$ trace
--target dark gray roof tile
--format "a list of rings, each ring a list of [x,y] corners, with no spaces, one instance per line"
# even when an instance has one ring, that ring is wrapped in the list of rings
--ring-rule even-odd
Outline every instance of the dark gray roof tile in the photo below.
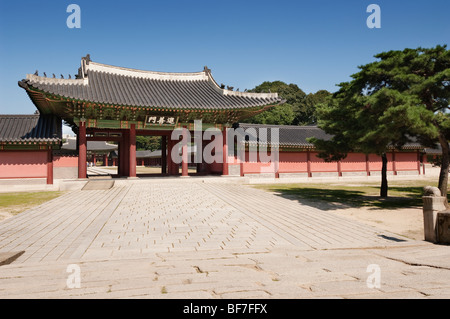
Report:
[[[87,65],[84,65],[86,77],[79,79],[59,79],[47,78],[29,74],[24,82],[30,86],[39,90],[64,97],[79,100],[99,103],[145,107],[178,108],[211,109],[228,109],[253,107],[277,104],[284,102],[277,94],[237,92],[221,89],[216,83],[209,72],[204,71],[195,73],[167,73],[136,70],[122,68],[91,62]]]
[[[261,144],[278,145],[286,147],[297,147],[314,148],[313,144],[306,140],[312,137],[324,140],[328,140],[332,139],[332,135],[328,134],[317,126],[305,126],[283,125],[274,125],[256,124],[240,123],[235,126],[244,130],[244,132],[249,133],[247,139],[250,144],[254,144],[258,143]],[[405,150],[410,149],[414,150],[423,149],[422,145],[411,138],[411,141],[403,145],[401,148]],[[278,143],[272,142],[271,129],[278,129]],[[252,133],[256,131],[256,135]]]
[[[243,129],[245,133],[249,133],[248,142],[251,143],[268,144],[284,146],[301,147],[311,148],[315,146],[306,139],[313,137],[328,140],[332,138],[332,136],[326,133],[321,129],[315,126],[300,126],[278,125],[250,124],[246,123],[239,123],[237,127]],[[272,136],[272,129],[278,130],[278,143],[274,143]],[[254,132],[256,132],[256,137],[254,133]]]
[[[33,114],[35,115],[0,115],[0,141],[5,142],[21,142],[25,141],[30,142],[60,142],[62,138],[62,125],[61,120],[55,116],[43,115]]]
[[[110,151],[117,150],[118,146],[117,145],[108,143],[104,141],[87,141],[87,150],[90,151]],[[76,142],[76,138],[70,138],[62,145],[61,149],[64,150],[76,150],[77,148]]]

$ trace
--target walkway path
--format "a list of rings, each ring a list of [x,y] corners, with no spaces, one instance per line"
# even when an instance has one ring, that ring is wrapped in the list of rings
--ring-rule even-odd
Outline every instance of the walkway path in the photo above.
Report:
[[[116,182],[114,187],[108,190],[94,190],[74,191],[0,223],[0,253],[25,251],[11,265],[0,266],[0,298],[10,297],[53,298],[59,297],[108,298],[122,297],[169,298],[260,298],[347,297],[363,296],[398,297],[450,296],[450,248],[411,240],[304,205],[298,202],[240,184],[205,182],[201,179],[145,179]],[[368,276],[367,267],[372,264],[378,265],[383,275],[380,288],[370,289],[366,282]],[[67,267],[74,264],[81,269],[81,288],[70,289],[67,285]]]

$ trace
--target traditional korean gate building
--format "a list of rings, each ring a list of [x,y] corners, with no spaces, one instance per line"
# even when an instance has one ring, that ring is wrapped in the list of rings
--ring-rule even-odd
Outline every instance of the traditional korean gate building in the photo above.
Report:
[[[28,75],[19,84],[27,93],[41,114],[26,117],[2,116],[6,129],[0,131],[0,179],[34,177],[46,178],[48,184],[53,184],[53,178],[66,178],[72,172],[72,178],[87,178],[88,141],[117,142],[117,158],[112,158],[118,167],[118,175],[130,178],[137,177],[136,166],[143,163],[136,151],[136,136],[160,135],[162,148],[160,161],[162,175],[169,176],[175,175],[188,176],[189,150],[194,148],[196,153],[203,152],[205,145],[213,145],[216,161],[197,161],[197,174],[209,174],[251,176],[295,177],[379,175],[381,168],[381,157],[373,154],[352,153],[342,161],[328,163],[318,157],[318,150],[308,141],[308,137],[329,138],[320,128],[309,126],[284,126],[262,125],[240,123],[242,119],[252,116],[284,102],[276,93],[260,93],[240,92],[216,83],[207,66],[202,72],[188,73],[168,73],[138,70],[107,65],[93,62],[88,55],[81,59],[81,65],[74,79],[39,76],[38,72]],[[424,174],[424,148],[416,143],[409,143],[401,149],[392,149],[388,154],[388,174]],[[244,156],[237,156],[236,149],[238,141],[224,133],[220,139],[205,137],[210,128],[223,132],[232,127],[249,131],[248,140],[241,141],[244,146]],[[77,136],[75,156],[67,157],[61,149],[61,121],[69,125]],[[186,143],[180,147],[178,137],[172,139],[172,134],[176,129],[187,128],[182,133],[197,137],[199,132],[193,132],[196,120],[201,120],[201,143],[190,146]],[[270,154],[275,151],[278,156],[275,163],[264,162],[258,154],[255,158],[254,149],[267,146]],[[279,134],[279,140],[262,138],[266,130],[275,129]],[[30,162],[26,151],[33,151],[43,157],[40,162]],[[169,154],[179,152],[179,146],[182,154],[181,173],[180,166]],[[14,130],[13,126],[22,127],[21,131]],[[41,127],[50,128],[44,131]]]
[[[27,93],[41,114],[58,117],[65,121],[77,135],[78,143],[78,178],[86,178],[87,141],[116,141],[119,145],[118,171],[120,176],[136,177],[136,135],[155,135],[162,136],[162,147],[169,155],[175,143],[179,143],[170,138],[172,131],[177,128],[186,128],[191,131],[194,127],[194,120],[202,120],[202,130],[213,127],[223,131],[241,119],[255,115],[273,106],[284,102],[276,93],[253,93],[234,91],[230,88],[216,83],[207,67],[203,71],[194,73],[169,73],[138,70],[107,65],[93,62],[88,55],[82,58],[80,67],[74,79],[39,76],[38,72],[28,75],[19,84]],[[174,175],[178,174],[178,168],[163,150],[163,174]],[[210,172],[220,172],[224,175],[228,175],[228,165],[212,165],[206,169]],[[187,163],[183,160],[182,169],[182,176],[188,176]],[[227,141],[224,137],[222,150],[227,150]],[[228,156],[223,151],[223,157]],[[184,147],[183,152],[187,153]]]

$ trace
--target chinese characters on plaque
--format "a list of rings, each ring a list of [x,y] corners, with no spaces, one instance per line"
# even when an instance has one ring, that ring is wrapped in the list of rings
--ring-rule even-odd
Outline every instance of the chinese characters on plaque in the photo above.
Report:
[[[177,124],[178,119],[177,117],[169,116],[158,116],[148,115],[146,119],[145,125],[156,125],[160,126],[167,125],[173,126]]]

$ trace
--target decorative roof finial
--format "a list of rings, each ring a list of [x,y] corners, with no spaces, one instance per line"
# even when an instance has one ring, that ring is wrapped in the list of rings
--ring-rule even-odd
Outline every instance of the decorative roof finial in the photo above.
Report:
[[[47,78],[46,72],[43,72],[45,78],[46,76]]]
[[[60,77],[61,75],[61,79],[64,79],[64,77],[61,73]]]
[[[84,60],[85,60],[87,65],[88,65],[91,60],[90,55],[91,54],[87,54],[86,57],[81,58]]]
[[[53,78],[56,78],[55,74],[53,72]]]
[[[38,70],[36,70],[37,71],[33,74],[37,76],[38,76]]]

